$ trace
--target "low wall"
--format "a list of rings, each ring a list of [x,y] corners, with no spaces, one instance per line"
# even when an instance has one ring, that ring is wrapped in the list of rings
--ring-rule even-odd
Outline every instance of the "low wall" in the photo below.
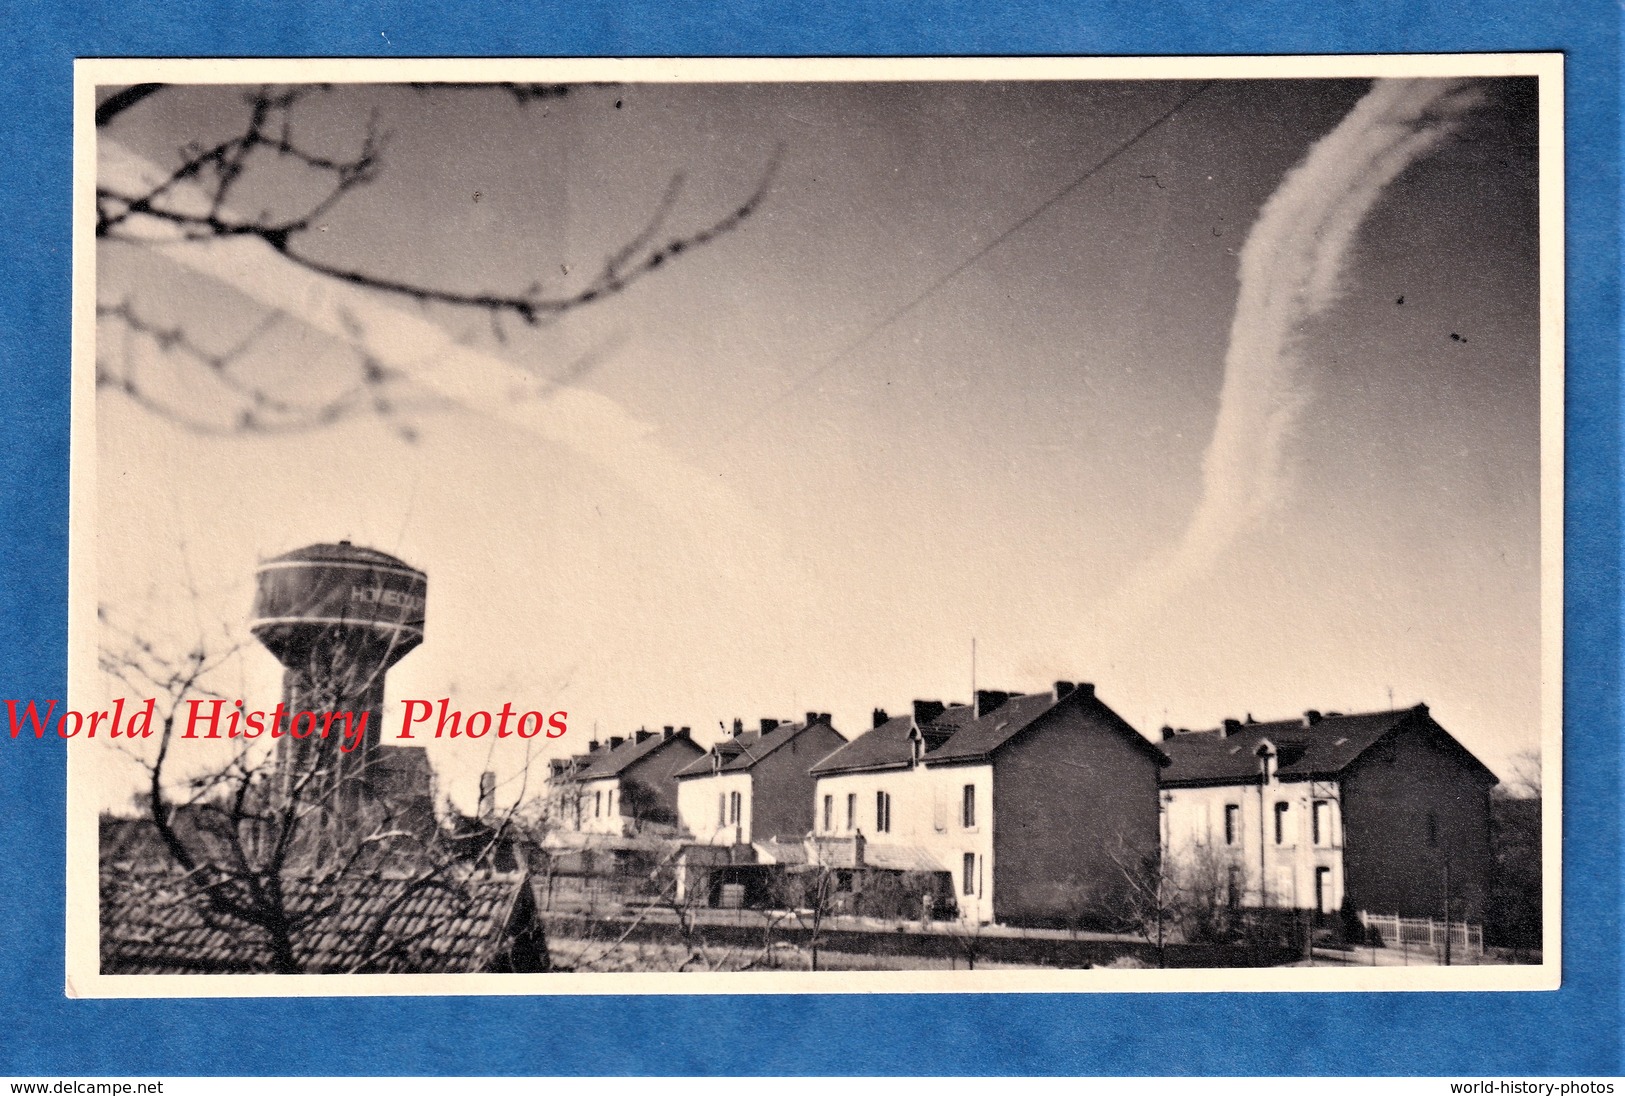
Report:
[[[1148,967],[1158,966],[1155,946],[1129,937],[1042,937],[911,930],[907,925],[896,931],[824,926],[819,933],[818,945],[821,951],[882,956],[917,956],[925,958],[985,961],[1040,967],[1079,969],[1106,965],[1128,957]],[[1302,958],[1299,951],[1286,948],[1183,944],[1167,944],[1164,949],[1164,965],[1171,968],[1235,968],[1277,966]],[[670,921],[550,915],[545,918],[548,933],[566,936],[611,935],[634,942],[677,943],[682,940],[676,925]],[[693,930],[710,946],[762,947],[767,930],[762,923],[733,924],[709,921]],[[811,947],[812,929],[792,921],[775,925],[771,930],[772,940],[803,948]]]

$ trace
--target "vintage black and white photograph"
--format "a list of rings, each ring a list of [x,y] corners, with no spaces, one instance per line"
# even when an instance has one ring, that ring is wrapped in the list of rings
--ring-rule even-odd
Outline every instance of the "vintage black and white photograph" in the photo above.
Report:
[[[88,996],[243,994],[1550,988],[1557,984],[1562,458],[1560,61],[1550,55],[1089,61],[80,62],[78,81],[70,696],[11,710],[12,732],[70,739],[68,992]]]

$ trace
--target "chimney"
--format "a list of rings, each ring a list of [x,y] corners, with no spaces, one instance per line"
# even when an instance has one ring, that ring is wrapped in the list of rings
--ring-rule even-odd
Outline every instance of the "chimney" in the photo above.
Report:
[[[595,738],[588,743],[587,748],[589,754],[597,751],[600,749],[600,744]]]
[[[644,729],[640,729],[636,732],[635,743],[640,744],[652,737],[654,737],[654,733]],[[666,736],[669,737],[669,732]]]
[[[945,707],[942,702],[934,700],[917,700],[913,701],[914,721],[917,726],[925,726],[943,714]]]
[[[1073,692],[1076,687],[1072,682],[1061,680],[1056,680],[1053,686],[1053,693],[1055,702],[1058,703]]]
[[[683,738],[686,739],[691,737],[691,727],[687,726],[681,726],[675,734],[675,737]]]
[[[826,725],[832,725],[832,718],[831,713],[825,712],[821,712],[819,715],[819,722]]]
[[[1223,722],[1223,737],[1228,738],[1240,732],[1243,726],[1240,721],[1232,718],[1226,718]]]
[[[673,725],[665,725],[663,728],[663,732],[668,735],[672,733],[674,729]]]
[[[613,750],[618,749],[625,741],[624,736],[611,736],[608,740],[608,749]]]
[[[1160,731],[1161,740],[1166,741],[1173,739],[1176,735],[1174,728],[1168,725],[1163,725]]]
[[[477,816],[481,819],[489,819],[494,812],[495,772],[487,770],[482,772],[479,779],[479,796],[477,810]]]
[[[815,724],[819,721],[819,713],[815,711],[809,711],[805,713],[805,726],[809,727]]]
[[[980,718],[996,710],[1008,700],[1011,694],[1005,692],[990,690],[977,690],[974,699],[973,718]]]
[[[668,726],[663,728],[662,735],[662,740],[669,740],[674,736],[674,732],[673,728]]]
[[[736,717],[733,721],[732,736],[737,737],[743,733],[743,720]]]
[[[760,734],[765,735],[778,727],[779,723],[778,719],[762,717],[760,721]]]
[[[1318,710],[1311,709],[1304,712],[1304,721],[1306,726],[1313,726],[1322,720],[1322,713]]]
[[[885,710],[877,707],[873,709],[872,718],[872,727],[877,728],[889,720],[889,716]]]

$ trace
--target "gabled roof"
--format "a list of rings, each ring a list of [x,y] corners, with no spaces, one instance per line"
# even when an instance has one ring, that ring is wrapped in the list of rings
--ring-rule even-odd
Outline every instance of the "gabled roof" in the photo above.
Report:
[[[1088,708],[1137,749],[1153,757],[1160,764],[1166,764],[1167,756],[1094,696],[1093,686],[1060,683],[1055,691],[1010,696],[978,718],[972,706],[954,705],[920,728],[926,740],[922,760],[925,765],[965,763],[990,759],[1001,747],[1057,709],[1070,703]],[[828,756],[811,769],[815,775],[909,766],[914,755],[914,716],[902,715],[891,719]]]
[[[972,720],[970,708],[950,710],[964,711],[966,717],[962,726],[938,748],[927,753],[924,759],[927,764],[943,761],[964,761],[984,758],[1057,706],[1053,692],[1039,693],[1013,696],[981,718]]]
[[[714,772],[746,772],[769,755],[787,744],[811,726],[832,726],[824,720],[811,723],[803,722],[782,723],[765,733],[758,731],[743,732],[714,744],[711,750],[677,772],[676,778],[710,775]],[[713,765],[713,754],[722,756],[720,767]],[[836,735],[844,739],[837,730]]]
[[[586,764],[574,773],[573,780],[584,781],[616,777],[635,763],[677,742],[686,743],[698,750],[685,732],[666,737],[659,733],[652,733],[640,743],[635,736],[613,749],[603,748],[585,755]]]
[[[1161,773],[1164,785],[1187,785],[1258,782],[1260,769],[1257,751],[1266,740],[1277,750],[1277,776],[1286,780],[1332,779],[1387,735],[1420,720],[1435,729],[1494,781],[1494,775],[1429,717],[1426,704],[1411,708],[1347,715],[1335,714],[1264,723],[1231,723],[1225,728],[1196,732],[1179,732],[1160,743],[1174,763]]]
[[[913,756],[913,748],[910,737],[913,727],[913,715],[894,716],[880,725],[855,738],[811,766],[810,772],[816,775],[909,766]]]
[[[515,932],[529,927],[517,923],[533,911],[526,878],[513,875],[447,880],[407,893],[409,879],[352,877],[321,887],[306,879],[283,879],[288,914],[311,919],[293,934],[294,951],[305,973],[469,973],[500,969]],[[103,974],[263,973],[275,970],[266,936],[258,927],[212,911],[195,886],[175,870],[143,871],[104,866],[101,875],[100,929]],[[372,940],[381,919],[385,930]]]

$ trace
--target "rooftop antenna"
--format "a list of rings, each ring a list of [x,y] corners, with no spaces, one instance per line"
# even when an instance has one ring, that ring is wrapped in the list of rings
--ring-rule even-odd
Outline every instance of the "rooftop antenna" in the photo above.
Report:
[[[971,638],[971,688],[970,693],[973,704],[976,696],[976,639],[973,635]]]

